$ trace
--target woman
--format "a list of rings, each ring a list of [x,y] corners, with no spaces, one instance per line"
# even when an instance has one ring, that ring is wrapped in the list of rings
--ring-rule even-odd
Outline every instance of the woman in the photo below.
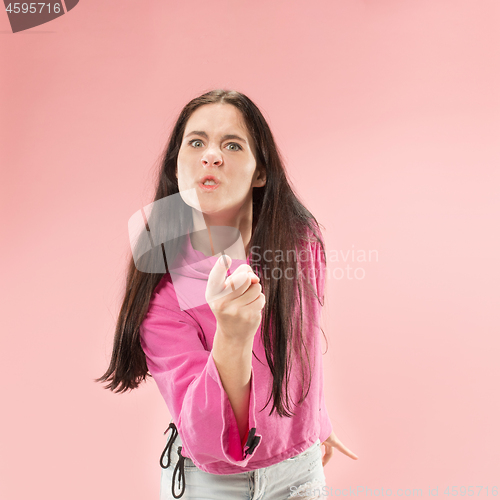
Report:
[[[353,459],[358,458],[335,437],[324,401],[319,322],[324,289],[326,257],[317,219],[298,201],[287,180],[282,161],[268,124],[255,104],[248,97],[236,91],[214,90],[190,101],[181,112],[173,130],[162,163],[155,199],[147,219],[148,227],[142,233],[129,266],[125,296],[118,320],[110,368],[98,381],[111,381],[107,388],[120,391],[136,388],[151,372],[172,416],[169,440],[160,460],[162,468],[161,498],[248,498],[281,499],[291,497],[318,498],[325,483],[323,468],[336,448]],[[166,200],[177,200],[166,212]],[[272,400],[270,413],[262,413]],[[321,444],[326,448],[322,458]]]

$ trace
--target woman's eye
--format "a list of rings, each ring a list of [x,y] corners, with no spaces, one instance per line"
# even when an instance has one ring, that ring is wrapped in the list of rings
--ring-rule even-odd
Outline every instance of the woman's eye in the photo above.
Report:
[[[237,143],[230,143],[226,146],[228,147],[234,151],[242,150],[242,147]],[[196,144],[203,145],[203,143],[202,141],[197,139],[192,139],[187,143],[191,145],[196,148],[200,147]]]

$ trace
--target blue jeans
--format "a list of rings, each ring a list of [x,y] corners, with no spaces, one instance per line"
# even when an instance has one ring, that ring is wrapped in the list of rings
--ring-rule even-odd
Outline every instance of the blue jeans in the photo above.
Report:
[[[183,465],[185,489],[181,500],[284,500],[288,499],[309,500],[324,498],[325,494],[323,488],[326,484],[322,463],[322,454],[319,438],[312,446],[300,454],[268,467],[242,473],[222,475],[208,473],[197,468],[191,459],[185,457]],[[180,437],[177,433],[170,450],[170,462],[168,468],[162,468],[161,475],[160,500],[168,500],[179,498],[182,488],[179,488],[180,473],[178,449],[182,444]],[[171,494],[174,483],[175,497]],[[167,465],[167,456],[162,462]],[[171,480],[175,474],[175,483]]]

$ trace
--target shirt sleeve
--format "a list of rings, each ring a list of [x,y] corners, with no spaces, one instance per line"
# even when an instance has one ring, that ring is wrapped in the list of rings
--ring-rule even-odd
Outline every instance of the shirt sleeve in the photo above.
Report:
[[[313,283],[316,287],[316,291],[322,303],[324,303],[324,298],[326,274],[326,261],[319,242],[316,239],[312,244],[313,266],[311,266],[314,279],[313,278]],[[333,430],[333,428],[325,402],[324,391],[323,365],[321,362],[320,379],[320,385],[321,389],[320,398],[320,442],[324,442],[329,437]],[[321,348],[318,353],[321,357]]]
[[[201,469],[208,464],[221,461],[237,466],[246,467],[259,443],[261,436],[256,435],[255,402],[255,384],[253,366],[251,370],[249,412],[248,418],[249,426],[248,431],[242,446],[235,416],[228,397],[224,389],[211,352],[206,350],[202,342],[203,332],[197,321],[187,313],[173,307],[166,307],[159,294],[154,292],[146,315],[140,327],[140,341],[145,354],[148,368],[162,395],[177,427],[187,456]]]
[[[322,443],[332,434],[333,428],[329,415],[327,407],[325,400],[324,391],[324,386],[323,364],[321,361],[320,376],[320,399],[319,422],[319,434],[320,442]],[[319,349],[319,356],[322,356],[321,349]]]
[[[324,397],[323,391],[321,395],[320,426],[320,434],[319,436],[321,444],[332,434],[333,428],[325,402]]]

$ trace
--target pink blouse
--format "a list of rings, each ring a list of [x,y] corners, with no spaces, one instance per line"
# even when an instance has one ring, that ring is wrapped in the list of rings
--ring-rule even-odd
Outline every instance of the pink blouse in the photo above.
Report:
[[[234,474],[270,466],[300,453],[312,445],[319,438],[322,443],[333,431],[324,400],[320,325],[321,307],[315,296],[305,309],[304,320],[304,336],[309,342],[308,346],[311,358],[311,386],[305,401],[298,405],[292,405],[293,417],[281,417],[275,412],[269,417],[272,401],[263,409],[271,393],[273,378],[267,363],[259,327],[254,339],[252,361],[249,413],[249,431],[242,446],[235,416],[211,354],[216,327],[216,318],[207,303],[181,311],[170,274],[166,273],[152,294],[148,311],[140,327],[140,342],[146,356],[147,365],[168,407],[183,443],[182,454],[192,459],[197,468],[213,474]],[[220,254],[209,258],[193,248],[189,235],[184,238],[181,252],[182,266],[175,271],[189,278],[198,295],[205,290],[209,274]],[[317,241],[304,241],[303,251],[297,254],[297,259],[306,264],[308,270],[302,274],[313,286],[319,297],[323,298],[325,279],[325,263],[321,256],[321,248]],[[293,402],[298,402],[301,392],[300,366],[298,360],[290,376],[289,393]],[[230,269],[231,273],[246,261],[233,259]]]

